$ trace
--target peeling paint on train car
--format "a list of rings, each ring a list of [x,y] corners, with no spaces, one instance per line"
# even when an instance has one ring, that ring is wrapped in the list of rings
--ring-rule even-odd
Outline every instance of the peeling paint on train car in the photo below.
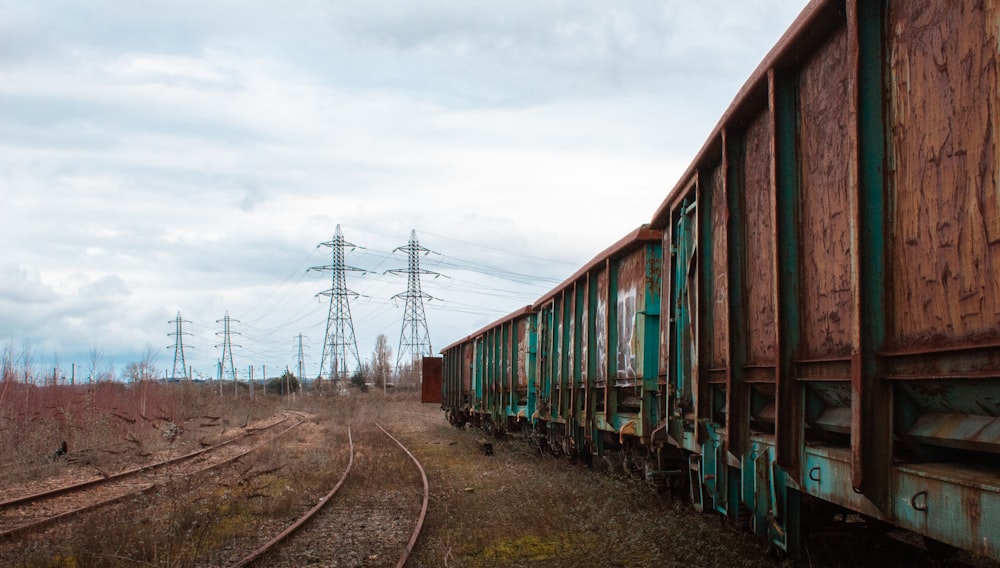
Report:
[[[525,390],[528,386],[528,379],[532,364],[531,359],[533,349],[531,335],[533,330],[532,321],[533,316],[529,315],[518,319],[516,323],[517,329],[517,355],[516,388]]]
[[[722,163],[713,168],[709,176],[712,201],[711,210],[711,237],[712,241],[711,274],[712,293],[707,308],[707,313],[711,323],[709,330],[710,338],[706,346],[708,354],[707,369],[722,371],[724,373],[729,364],[729,353],[728,344],[729,340],[728,311],[728,252],[727,241],[728,225],[727,221],[728,215],[725,180],[725,170]]]
[[[618,274],[618,289],[616,290],[617,342],[615,349],[617,363],[616,386],[631,386],[639,376],[638,366],[642,356],[640,339],[642,333],[637,329],[638,323],[637,312],[643,308],[646,274],[645,251],[641,249],[631,253],[619,261],[617,270]]]
[[[771,145],[772,129],[769,113],[759,115],[752,123],[745,134],[744,181],[744,192],[746,223],[746,252],[745,311],[747,319],[748,365],[772,367],[775,363],[776,317],[774,294],[775,280],[774,241],[773,237],[774,209],[771,175],[772,150]],[[773,369],[760,369],[765,378],[773,379]]]
[[[804,66],[799,79],[800,114],[799,131],[801,222],[799,240],[801,251],[801,284],[802,358],[821,359],[850,356],[854,349],[854,285],[851,260],[852,253],[853,209],[849,190],[853,187],[850,168],[842,167],[856,151],[851,126],[853,119],[843,101],[847,99],[848,65],[846,45],[846,28],[837,33]]]
[[[961,345],[1000,341],[1000,197],[997,175],[1000,162],[1000,121],[996,115],[998,102],[998,51],[1000,8],[994,1],[969,4],[893,2],[889,11],[889,29],[892,149],[893,223],[896,234],[892,249],[893,340],[897,347]]]
[[[596,322],[594,322],[597,359],[595,383],[602,387],[606,385],[608,380],[608,366],[609,362],[608,353],[609,334],[608,329],[609,322],[608,303],[608,290],[609,284],[608,273],[606,269],[600,269],[596,275],[597,295]]]

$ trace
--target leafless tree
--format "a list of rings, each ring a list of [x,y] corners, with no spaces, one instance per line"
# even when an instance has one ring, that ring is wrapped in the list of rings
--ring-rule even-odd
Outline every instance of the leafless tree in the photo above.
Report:
[[[113,363],[105,358],[103,351],[95,344],[89,353],[90,373],[90,380],[93,382],[110,381],[114,381],[116,377],[116,370]]]
[[[386,384],[391,381],[391,375],[392,371],[391,366],[392,350],[388,342],[388,338],[383,334],[379,334],[376,339],[374,351],[372,355],[371,368],[374,384],[376,388],[384,388]]]
[[[99,375],[104,358],[101,350],[95,343],[90,351],[88,360],[90,364],[89,379],[91,382],[95,382],[99,380]]]
[[[0,371],[2,371],[2,381],[13,381],[17,379],[17,375],[15,349],[15,343],[13,337],[5,343],[0,351]]]
[[[420,377],[420,366],[419,362],[410,362],[401,364],[398,370],[396,380],[399,385],[406,388],[411,388],[419,385]]]
[[[20,355],[21,361],[21,365],[25,383],[34,382],[35,378],[35,373],[32,347],[28,341],[23,341]]]
[[[54,351],[52,361],[52,367],[51,384],[56,386],[59,382],[59,376],[61,373],[58,353]]]
[[[152,346],[147,346],[142,358],[138,361],[130,363],[126,366],[125,373],[128,380],[132,382],[139,382],[156,379],[158,375],[156,367],[156,362],[157,358],[156,351]]]

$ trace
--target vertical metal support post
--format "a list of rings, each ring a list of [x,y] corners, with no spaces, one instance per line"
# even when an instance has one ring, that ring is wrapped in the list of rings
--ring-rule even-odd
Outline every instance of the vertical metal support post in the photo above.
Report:
[[[722,134],[728,220],[727,232],[728,316],[729,331],[728,335],[729,363],[727,377],[727,442],[730,460],[734,463],[740,463],[749,450],[749,390],[745,383],[745,368],[748,358],[747,343],[744,339],[747,330],[745,281],[746,267],[746,231],[744,215],[744,179],[745,135],[723,130]]]
[[[537,318],[541,316],[536,314],[529,316],[527,329],[528,337],[528,341],[527,360],[524,367],[526,374],[527,396],[527,401],[526,416],[530,419],[534,416],[537,406],[538,395],[537,388],[537,372],[536,367],[538,359],[538,322]]]
[[[512,383],[513,370],[511,363],[513,329],[514,325],[513,320],[503,324],[501,331],[501,354],[502,362],[501,369],[500,394],[501,400],[500,407],[504,423],[504,430],[506,430],[506,419],[513,404],[511,393],[513,392]]]
[[[584,367],[586,363],[584,359],[583,341],[585,328],[584,323],[586,321],[584,300],[586,291],[586,284],[576,283],[574,287],[574,342],[572,404],[575,423],[582,426],[581,418],[587,415],[583,401],[585,393],[583,389],[583,378],[585,374]]]
[[[618,265],[609,258],[606,262],[606,268],[608,276],[607,301],[607,334],[608,340],[607,351],[607,378],[605,390],[605,414],[609,423],[613,423],[614,419],[617,414],[617,388],[614,387],[618,371],[618,365],[616,352],[619,340],[618,325],[618,309],[617,296],[619,283],[618,276]]]
[[[857,133],[857,221],[855,266],[858,276],[858,351],[852,364],[852,420],[851,424],[852,484],[886,514],[890,514],[890,475],[892,455],[892,390],[886,382],[879,379],[880,365],[878,354],[886,342],[889,313],[886,306],[887,232],[887,214],[886,197],[889,193],[885,176],[886,142],[884,106],[887,94],[885,85],[884,16],[887,7],[883,2],[851,0],[847,4],[850,54],[856,66],[857,79],[850,100],[855,106]]]
[[[510,383],[509,390],[511,412],[516,416],[518,412],[519,400],[517,396],[519,379],[520,374],[525,372],[519,357],[520,334],[518,330],[518,321],[514,320],[511,324],[511,339],[510,343],[511,347],[510,356]],[[527,378],[525,375],[524,379],[526,382]]]
[[[776,461],[795,483],[801,478],[802,451],[804,442],[804,399],[801,386],[796,376],[795,360],[800,351],[800,308],[799,207],[800,197],[797,143],[797,128],[798,124],[796,76],[772,69],[769,73],[772,115],[774,122],[773,155],[775,202],[775,260],[776,264],[777,350]]]
[[[660,292],[663,273],[662,262],[662,240],[645,244],[645,257],[646,261],[645,272],[644,306],[642,311],[643,323],[642,367],[640,382],[642,386],[643,414],[641,422],[642,426],[641,435],[645,437],[649,436],[657,425],[659,412],[656,406],[658,387],[658,370],[660,327],[660,309],[661,303]]]
[[[473,406],[472,410],[477,412],[481,410],[480,406],[480,402],[483,398],[483,388],[484,384],[483,369],[483,360],[485,348],[485,341],[481,337],[474,340],[474,352],[473,356],[474,364],[474,370],[472,379],[474,396]]]
[[[588,345],[586,365],[586,396],[585,401],[587,417],[588,436],[597,441],[599,437],[594,435],[597,404],[595,398],[594,387],[598,374],[598,337],[597,332],[598,326],[597,322],[598,306],[598,279],[591,270],[587,277],[587,339]]]
[[[562,387],[561,392],[561,414],[566,423],[566,431],[568,435],[572,416],[572,356],[572,336],[570,328],[571,319],[573,315],[573,301],[572,288],[561,293],[562,309],[561,369],[560,378]]]

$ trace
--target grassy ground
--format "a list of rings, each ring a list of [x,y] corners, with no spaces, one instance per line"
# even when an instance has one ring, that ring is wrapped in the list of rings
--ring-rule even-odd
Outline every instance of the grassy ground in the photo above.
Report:
[[[480,433],[449,427],[433,405],[425,405],[421,412],[437,419],[403,434],[404,441],[424,464],[431,487],[431,503],[424,532],[411,560],[413,566],[509,567],[514,566],[578,567],[583,566],[716,566],[775,567],[764,549],[748,535],[731,533],[722,528],[717,518],[699,515],[683,503],[655,493],[644,484],[570,464],[564,460],[541,456],[529,445],[514,437],[494,442],[494,455],[486,456],[479,447]]]
[[[420,404],[413,393],[299,397],[291,406],[311,413],[310,427],[281,442],[282,448],[265,449],[235,469],[224,482],[203,489],[176,487],[151,498],[166,502],[153,521],[139,521],[126,510],[100,512],[101,523],[75,529],[61,556],[50,551],[20,564],[26,566],[101,566],[105,565],[192,566],[218,565],[216,548],[230,547],[235,555],[254,534],[270,534],[331,486],[344,469],[346,426],[382,424],[411,450],[424,465],[430,484],[430,505],[423,532],[407,566],[488,567],[544,566],[548,568],[601,566],[768,567],[793,565],[774,560],[761,543],[749,534],[729,531],[717,516],[697,514],[683,499],[658,494],[640,482],[546,456],[516,437],[493,441],[494,455],[486,456],[480,446],[484,433],[450,427],[436,404]],[[174,421],[188,425],[207,420],[216,436],[247,421],[291,407],[287,398],[268,397],[238,403],[215,394],[190,391],[181,386],[179,390],[145,394],[166,412],[160,424],[148,419],[124,420],[134,416],[105,405],[88,406],[91,417],[68,422],[57,417],[72,412],[73,403],[36,413],[19,411],[22,404],[30,409],[35,392],[8,397],[0,419],[23,422],[23,431],[0,430],[0,449],[38,467],[8,468],[20,477],[41,475],[64,466],[48,461],[48,449],[65,433],[100,450],[101,459],[139,460],[163,446],[162,423]],[[942,566],[870,539],[853,536],[798,563],[804,566]],[[375,466],[364,483],[377,485],[402,472]],[[176,443],[199,444],[187,430]],[[394,566],[394,560],[382,554],[374,565]],[[34,432],[41,425],[57,432]]]

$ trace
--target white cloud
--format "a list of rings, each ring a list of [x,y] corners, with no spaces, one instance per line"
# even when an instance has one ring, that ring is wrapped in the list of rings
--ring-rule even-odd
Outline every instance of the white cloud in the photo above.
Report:
[[[191,323],[189,363],[208,373],[218,357],[218,320],[229,309],[243,335],[238,365],[292,365],[298,332],[306,334],[310,374],[318,366],[327,305],[313,296],[331,284],[305,268],[330,261],[317,246],[341,223],[349,240],[368,248],[350,253],[347,259],[375,272],[349,278],[349,286],[365,295],[351,304],[363,357],[381,332],[396,346],[402,314],[389,298],[406,289],[405,280],[382,272],[405,265],[404,257],[390,254],[416,228],[424,244],[444,256],[428,255],[427,266],[450,277],[426,282],[427,291],[442,299],[426,306],[436,348],[532,300],[625,233],[648,220],[748,75],[805,1],[676,3],[532,2],[476,3],[440,0],[416,4],[360,1],[296,3],[278,10],[268,2],[7,2],[0,9],[0,243],[5,253],[0,290],[0,336],[33,342],[39,350],[81,359],[96,345],[120,364],[149,346],[166,347],[177,310]],[[512,280],[506,270],[536,276],[536,283]],[[469,271],[474,260],[491,266],[492,275]]]

